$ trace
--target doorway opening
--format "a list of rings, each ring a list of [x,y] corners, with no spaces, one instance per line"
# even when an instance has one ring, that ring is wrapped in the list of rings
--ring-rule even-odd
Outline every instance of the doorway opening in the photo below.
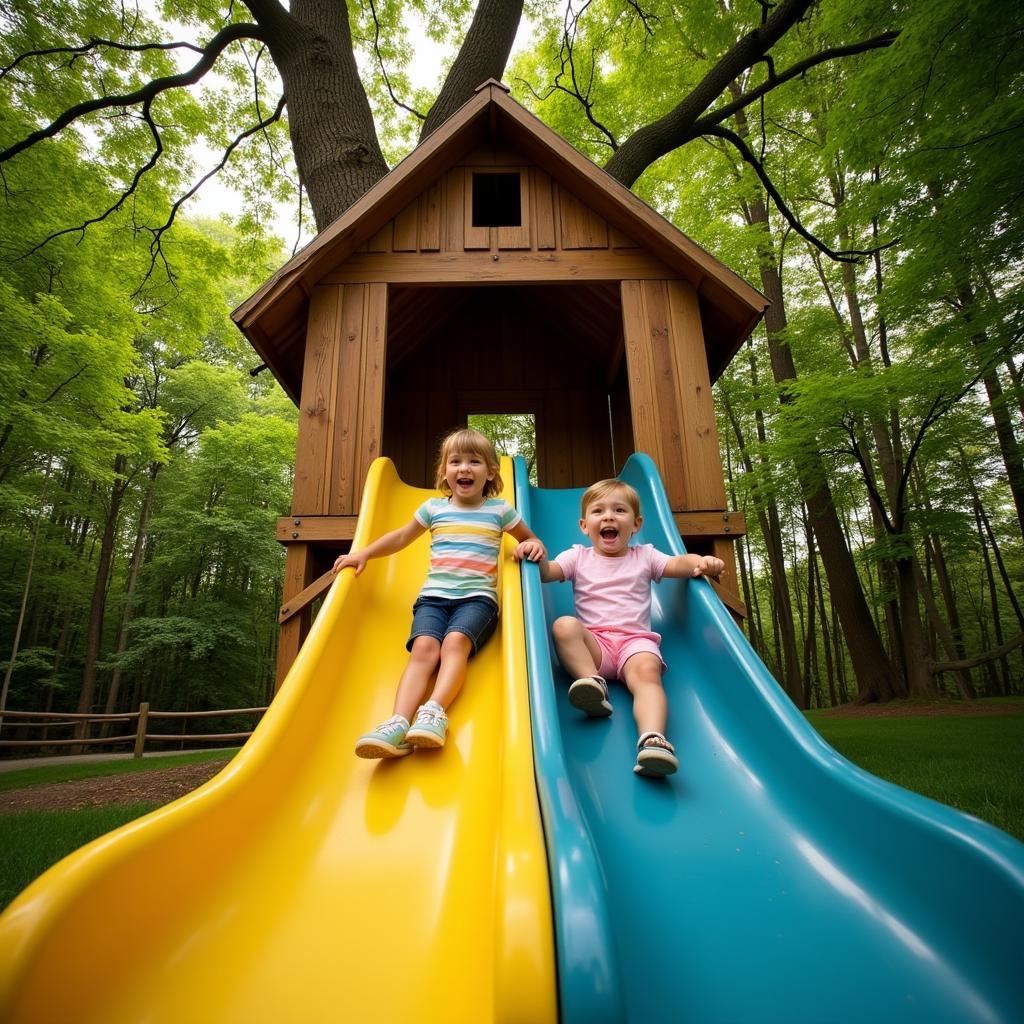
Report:
[[[481,432],[492,441],[499,456],[522,456],[526,462],[530,483],[536,487],[538,482],[536,416],[532,413],[510,413],[506,414],[486,413],[470,413],[467,418],[467,426]]]

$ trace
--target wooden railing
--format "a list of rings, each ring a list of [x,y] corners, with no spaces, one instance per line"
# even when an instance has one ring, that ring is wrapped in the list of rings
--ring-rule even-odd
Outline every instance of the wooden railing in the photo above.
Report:
[[[57,747],[69,747],[78,748],[103,745],[132,744],[134,757],[141,758],[147,742],[229,742],[245,740],[252,732],[208,733],[189,734],[149,732],[150,724],[155,720],[186,720],[232,716],[262,716],[267,707],[188,712],[151,711],[149,703],[141,703],[138,711],[118,714],[86,714],[4,711],[0,715],[0,728],[9,722],[16,723],[20,729],[46,729],[64,727],[72,727],[83,734],[68,738],[52,738],[7,740],[0,736],[0,748],[35,749]],[[110,724],[135,724],[134,730],[117,736],[87,736],[88,729],[93,723]]]

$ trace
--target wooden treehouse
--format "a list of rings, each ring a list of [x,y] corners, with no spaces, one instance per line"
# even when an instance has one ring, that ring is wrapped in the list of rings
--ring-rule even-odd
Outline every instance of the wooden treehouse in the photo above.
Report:
[[[288,549],[278,666],[279,684],[309,629],[310,600],[326,586],[315,582],[352,538],[366,472],[374,457],[389,456],[407,483],[431,487],[438,440],[477,413],[529,413],[535,417],[539,484],[548,487],[582,487],[614,473],[634,450],[648,452],[660,469],[680,533],[690,551],[718,554],[731,568],[718,592],[734,613],[742,614],[731,542],[745,531],[742,516],[727,509],[711,387],[768,305],[762,296],[510,98],[505,87],[491,79],[450,119],[234,312],[234,320],[300,409],[292,515],[279,521],[277,537]]]

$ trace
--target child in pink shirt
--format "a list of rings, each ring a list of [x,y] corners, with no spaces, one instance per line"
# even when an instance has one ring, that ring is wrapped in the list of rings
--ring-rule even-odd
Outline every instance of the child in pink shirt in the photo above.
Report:
[[[634,488],[617,479],[599,481],[586,491],[582,500],[580,527],[592,546],[577,545],[540,564],[542,582],[569,581],[573,586],[576,616],[562,616],[553,623],[555,646],[564,669],[576,678],[569,690],[570,703],[592,717],[606,717],[613,712],[608,697],[607,679],[623,680],[633,697],[633,711],[639,734],[635,773],[660,777],[674,773],[679,768],[674,748],[664,735],[668,709],[661,676],[666,666],[660,654],[660,635],[651,631],[651,583],[666,577],[720,576],[726,565],[717,557],[693,555],[668,556],[648,544],[629,546],[629,541],[642,525],[639,496]]]

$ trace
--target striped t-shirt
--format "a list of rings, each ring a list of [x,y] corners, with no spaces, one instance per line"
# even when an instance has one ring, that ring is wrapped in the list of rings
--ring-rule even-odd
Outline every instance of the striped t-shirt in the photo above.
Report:
[[[503,533],[515,527],[521,520],[522,516],[503,499],[489,498],[475,509],[458,508],[445,498],[432,498],[423,503],[415,512],[415,520],[431,532],[430,567],[420,595],[454,599],[482,596],[497,603],[497,568]]]

